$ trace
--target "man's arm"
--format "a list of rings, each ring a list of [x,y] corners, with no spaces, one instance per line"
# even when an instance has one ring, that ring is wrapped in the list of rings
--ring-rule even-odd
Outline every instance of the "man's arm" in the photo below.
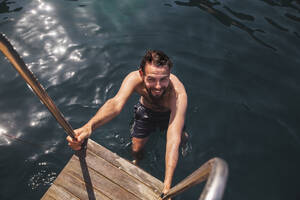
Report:
[[[95,129],[103,125],[111,120],[119,114],[124,106],[126,102],[137,86],[140,82],[140,77],[137,71],[134,71],[127,75],[123,81],[121,86],[117,94],[112,98],[106,101],[105,103],[89,121],[82,127],[78,129],[74,130],[76,136],[76,140],[72,139],[69,135],[67,138],[70,147],[75,150],[79,150],[85,138],[88,138]]]
[[[171,187],[172,180],[173,176],[178,160],[178,153],[182,135],[183,128],[184,126],[185,116],[187,105],[187,95],[183,85],[177,78],[174,85],[177,94],[171,99],[171,113],[169,125],[167,133],[166,155],[165,156],[165,173],[164,188],[163,192],[166,193]]]

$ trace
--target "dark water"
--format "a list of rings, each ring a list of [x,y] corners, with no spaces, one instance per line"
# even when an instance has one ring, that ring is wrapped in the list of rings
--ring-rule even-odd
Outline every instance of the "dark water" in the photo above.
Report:
[[[160,49],[166,52],[173,60],[175,64],[173,71],[184,83],[189,97],[189,104],[187,116],[187,130],[190,134],[192,148],[186,157],[181,157],[176,171],[174,183],[180,181],[209,159],[216,156],[223,158],[228,162],[230,173],[224,199],[229,200],[299,200],[300,160],[300,50],[300,3],[296,0],[215,1],[199,0],[186,0],[182,1],[160,0],[147,1],[135,0],[112,1],[89,0],[51,0],[26,0],[20,1],[2,0],[0,4],[0,31],[7,35],[30,68],[39,79],[73,127],[78,127],[84,124],[106,100],[116,93],[124,76],[131,71],[136,69],[142,56],[147,49]],[[44,193],[72,155],[65,141],[66,135],[56,122],[2,55],[0,59],[0,200],[19,199],[39,199]],[[139,97],[133,95],[120,115],[110,123],[98,129],[91,138],[125,158],[130,159],[129,126],[132,114],[132,107]],[[146,148],[146,157],[140,166],[163,181],[164,169],[164,151],[165,141],[162,135],[156,134],[151,140]],[[177,199],[197,199],[201,192],[202,184],[182,194]]]

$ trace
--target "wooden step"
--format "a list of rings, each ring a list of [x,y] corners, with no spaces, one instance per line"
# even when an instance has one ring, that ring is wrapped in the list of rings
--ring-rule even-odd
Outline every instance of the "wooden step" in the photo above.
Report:
[[[115,200],[158,200],[163,188],[163,183],[140,168],[128,161],[113,153],[104,147],[89,139],[87,143],[87,147],[85,151],[80,151],[73,155],[70,160],[42,198],[42,200],[46,200],[85,199],[92,200],[92,199]]]

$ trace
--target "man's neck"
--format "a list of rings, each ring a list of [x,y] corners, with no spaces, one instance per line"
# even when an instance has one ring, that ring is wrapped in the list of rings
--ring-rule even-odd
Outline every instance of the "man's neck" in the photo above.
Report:
[[[162,97],[158,99],[154,99],[150,97],[148,93],[141,95],[141,97],[140,102],[145,106],[155,111],[162,112],[167,111],[170,109],[166,106],[167,104],[169,91],[167,88],[167,90]]]

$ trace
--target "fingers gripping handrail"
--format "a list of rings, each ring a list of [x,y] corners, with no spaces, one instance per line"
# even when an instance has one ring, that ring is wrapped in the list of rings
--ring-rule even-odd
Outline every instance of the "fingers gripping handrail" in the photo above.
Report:
[[[225,188],[228,175],[228,166],[226,162],[222,159],[216,157],[210,160],[204,164],[199,168],[171,189],[161,198],[164,200],[173,197],[195,185],[207,180],[205,187],[200,197],[199,196],[199,200],[221,200],[223,195],[224,190]]]

